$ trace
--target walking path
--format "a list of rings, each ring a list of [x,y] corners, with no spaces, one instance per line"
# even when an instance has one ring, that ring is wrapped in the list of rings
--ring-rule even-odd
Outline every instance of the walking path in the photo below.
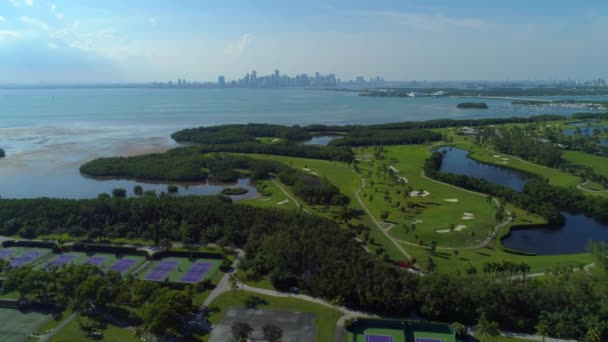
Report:
[[[304,212],[308,214],[311,214],[309,210],[307,209],[295,198],[278,182],[277,182],[273,179],[272,178],[272,182],[298,207]]]
[[[585,188],[585,186],[590,182],[587,180],[582,183],[578,185],[577,184],[577,189],[584,191],[595,193],[608,193],[608,190],[594,190]]]
[[[359,195],[361,191],[365,189],[366,185],[365,179],[358,174],[355,170],[351,170],[361,181],[361,187],[355,192],[355,196],[361,206],[372,220],[373,222],[380,230],[397,248],[408,260],[412,259],[411,255],[406,252],[404,248],[400,245],[398,241],[391,236],[388,232],[392,227],[391,225],[387,228],[383,228],[382,223],[377,220],[363,201]]]
[[[44,342],[51,341],[51,340],[55,334],[56,334],[61,330],[68,324],[73,320],[76,318],[76,313],[72,313],[72,314],[57,326],[49,332],[46,334],[40,337],[39,342]]]
[[[437,247],[437,249],[446,250],[469,250],[481,248],[485,247],[496,236],[501,228],[509,224],[513,221],[512,213],[507,209],[505,207],[505,211],[508,216],[506,220],[494,227],[493,231],[488,236],[484,241],[475,246],[457,248],[451,247]],[[464,191],[481,196],[488,196],[485,194],[462,188],[433,179],[425,175],[424,169],[421,173],[421,176],[427,180],[446,186],[450,187]],[[414,246],[418,246],[418,245],[407,241],[399,240],[406,244]],[[500,206],[500,202],[494,197],[493,200],[497,206]]]

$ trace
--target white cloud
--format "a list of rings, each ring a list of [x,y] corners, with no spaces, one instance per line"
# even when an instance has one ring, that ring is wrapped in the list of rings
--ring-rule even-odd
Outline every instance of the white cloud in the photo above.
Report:
[[[157,17],[150,17],[148,20],[150,24],[155,26],[156,24],[157,26],[158,19],[157,21]]]
[[[246,48],[249,44],[251,39],[250,38],[250,34],[246,33],[241,36],[238,40],[230,43],[226,46],[224,50],[224,54],[231,57],[239,57],[243,56]]]
[[[49,49],[55,49],[59,47],[55,44],[53,43],[48,43],[47,46]]]
[[[364,18],[383,24],[390,24],[403,25],[413,29],[427,31],[436,31],[447,30],[455,28],[474,29],[486,29],[495,27],[496,25],[477,18],[464,18],[447,16],[439,13],[433,14],[396,11],[351,10],[347,10],[339,9],[327,6],[322,6],[322,8],[335,12],[341,15]]]
[[[11,39],[17,39],[21,37],[22,35],[20,32],[12,30],[0,30],[0,42]]]
[[[17,0],[9,0],[10,3],[15,7],[19,7],[23,4],[24,4],[30,7],[34,7],[32,6],[34,5],[33,0],[21,0],[23,1]]]
[[[6,21],[4,17],[2,16],[0,16],[0,22],[5,22]]]
[[[64,14],[57,11],[57,6],[54,4],[52,4],[51,7],[51,11],[55,17],[59,20],[62,20],[64,18]]]
[[[33,26],[42,30],[48,31],[49,29],[49,25],[44,22],[40,20],[26,16],[20,16],[20,21],[26,24]]]

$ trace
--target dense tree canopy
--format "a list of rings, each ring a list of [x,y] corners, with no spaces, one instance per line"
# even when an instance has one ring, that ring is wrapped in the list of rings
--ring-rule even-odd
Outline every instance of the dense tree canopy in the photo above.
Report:
[[[242,266],[244,272],[268,276],[278,288],[296,286],[320,297],[353,307],[391,315],[406,315],[413,310],[432,320],[457,321],[474,325],[479,312],[484,312],[488,320],[498,323],[501,328],[533,331],[543,312],[566,312],[589,319],[576,321],[576,327],[564,334],[574,338],[606,321],[608,313],[606,281],[584,273],[556,275],[543,280],[511,281],[497,280],[496,273],[462,276],[457,274],[418,276],[400,270],[364,250],[348,230],[341,228],[333,221],[295,211],[256,208],[239,204],[233,204],[220,197],[175,197],[153,198],[144,197],[129,199],[62,200],[56,199],[22,200],[1,200],[0,205],[0,220],[3,234],[19,232],[26,227],[44,227],[61,230],[77,223],[90,232],[96,228],[103,234],[125,235],[134,231],[138,236],[159,234],[176,240],[187,238],[193,241],[210,241],[243,247],[247,254]],[[134,305],[143,303],[142,318],[145,331],[155,332],[174,325],[189,303],[188,299],[176,293],[157,293],[155,288],[136,282],[129,294],[129,302]],[[122,294],[114,292],[115,284],[108,284],[100,273],[92,268],[85,278],[75,275],[64,290],[66,294],[75,294],[87,305],[99,305],[100,292],[109,299]],[[53,292],[47,290],[52,282],[40,287],[22,280],[30,276],[20,275],[21,268],[9,272],[6,285],[30,296],[43,296]],[[560,323],[560,317],[548,319],[548,324]]]

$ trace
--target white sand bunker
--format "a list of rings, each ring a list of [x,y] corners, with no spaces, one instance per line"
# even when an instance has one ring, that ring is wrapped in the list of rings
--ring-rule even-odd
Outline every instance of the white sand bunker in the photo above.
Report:
[[[410,224],[418,224],[424,222],[422,220],[418,219],[414,221]]]
[[[459,225],[455,227],[454,230],[457,231],[461,231],[466,228],[468,227],[465,225]]]
[[[500,158],[504,161],[508,161],[510,159],[508,158]]]
[[[498,163],[504,164],[508,164],[508,162],[506,161],[501,161]]]
[[[397,173],[399,172],[399,170],[393,166],[390,166],[388,167],[392,172]]]
[[[309,172],[311,171],[310,168],[304,167],[303,170]]]
[[[465,225],[458,225],[452,230],[459,232],[463,230],[468,227]],[[448,229],[444,229],[442,230],[436,230],[437,233],[448,233],[452,231]]]
[[[431,194],[427,191],[423,191],[421,192],[419,191],[413,191],[409,193],[410,197],[425,197],[430,195]]]
[[[404,177],[399,177],[398,180],[399,183],[404,184],[408,183],[408,179]]]
[[[459,202],[459,199],[442,199],[447,202],[451,202],[454,203]]]
[[[465,212],[464,214],[463,212],[463,217],[460,219],[466,220],[470,220],[475,219],[475,218],[474,214]]]
[[[265,201],[263,202],[268,201],[271,199],[269,198],[265,197],[267,198],[261,198],[257,200],[261,201]]]
[[[498,158],[500,158],[500,155],[494,154],[493,157]]]
[[[288,201],[290,200],[286,199],[285,200],[278,202],[277,201],[277,205],[282,205],[290,202]]]

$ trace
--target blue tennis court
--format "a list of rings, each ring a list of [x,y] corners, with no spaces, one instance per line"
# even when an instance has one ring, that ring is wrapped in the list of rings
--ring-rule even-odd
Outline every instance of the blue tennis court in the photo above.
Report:
[[[200,282],[213,266],[212,263],[201,262],[197,262],[192,265],[190,270],[181,278],[181,282],[191,283],[195,283]]]
[[[393,338],[392,336],[382,335],[366,335],[365,338],[365,342],[393,342]]]
[[[416,338],[416,342],[444,342],[443,340],[439,339],[420,338]]]

